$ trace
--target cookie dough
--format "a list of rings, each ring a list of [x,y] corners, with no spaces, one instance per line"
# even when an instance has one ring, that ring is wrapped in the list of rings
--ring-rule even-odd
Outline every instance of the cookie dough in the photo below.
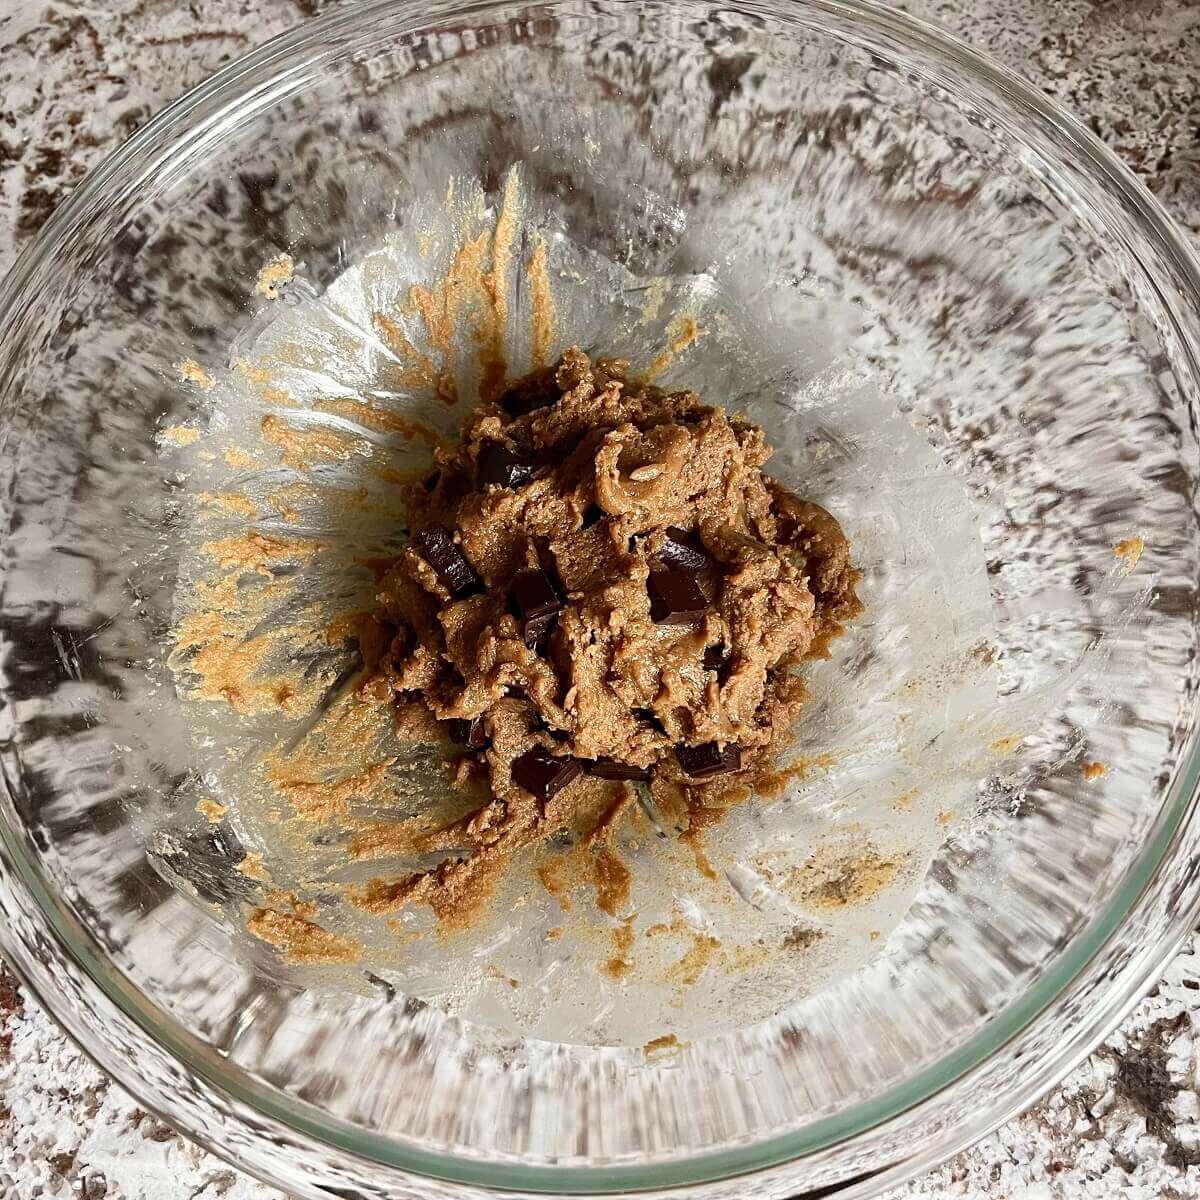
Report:
[[[723,794],[749,784],[785,745],[806,698],[799,665],[818,655],[860,610],[850,546],[835,518],[816,504],[797,498],[761,470],[772,454],[760,428],[686,391],[670,393],[631,378],[624,361],[590,358],[573,348],[554,366],[530,375],[470,415],[458,445],[438,451],[433,473],[407,491],[411,538],[403,557],[381,580],[379,611],[363,644],[374,686],[394,693],[403,721],[435,721],[466,752],[461,772],[487,783],[488,800],[437,842],[461,852],[431,872],[377,884],[358,900],[376,912],[423,899],[444,917],[483,895],[515,850],[569,825],[581,804],[595,805],[597,790],[632,801],[635,784],[661,811],[696,825],[701,810],[721,811]]]

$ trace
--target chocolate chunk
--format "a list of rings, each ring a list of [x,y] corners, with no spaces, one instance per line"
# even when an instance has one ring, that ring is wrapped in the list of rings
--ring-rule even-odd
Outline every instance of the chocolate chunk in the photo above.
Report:
[[[517,616],[522,620],[524,637],[527,646],[531,649],[536,649],[548,635],[562,605],[550,577],[543,570],[528,570],[520,573],[513,579],[510,590],[512,604]]]
[[[648,588],[652,621],[661,624],[686,624],[701,616],[710,606],[695,572],[684,570],[652,572],[648,579]]]
[[[507,390],[500,398],[501,405],[515,418],[548,406],[558,401],[561,393],[557,384],[554,370],[548,369],[529,376],[516,386]]]
[[[434,471],[422,480],[422,486],[426,492],[432,492],[437,486],[441,477],[440,469]]]
[[[561,597],[565,592],[558,570],[556,559],[547,539],[540,537],[534,537],[533,543],[537,558],[538,564],[549,580],[557,595]]]
[[[629,781],[648,781],[652,775],[650,769],[623,763],[607,758],[603,758],[587,764],[586,769],[590,775],[610,780]]]
[[[712,565],[712,560],[697,535],[688,532],[677,527],[668,527],[664,533],[663,545],[658,554],[659,561],[668,569],[696,571],[703,570]]]
[[[658,716],[651,708],[631,708],[632,715],[640,722],[650,727],[662,735],[666,736],[666,730]]]
[[[524,622],[523,633],[523,639],[528,649],[540,652],[544,649],[557,622],[558,614],[554,612],[531,618]]]
[[[478,716],[469,720],[453,719],[446,723],[449,729],[449,734],[452,741],[469,749],[481,749],[487,745],[488,739],[482,716]]]
[[[531,459],[515,452],[501,443],[492,442],[481,452],[478,462],[479,482],[483,485],[493,484],[506,488],[515,488],[527,482],[533,475],[537,465]]]
[[[718,774],[738,770],[741,766],[741,749],[735,745],[727,745],[723,750],[718,743],[714,741],[698,746],[678,746],[675,750],[676,759],[684,772],[692,778],[705,778]]]
[[[717,644],[706,648],[703,654],[702,663],[704,669],[719,672],[729,661],[731,654],[730,648],[723,644]]]
[[[416,549],[428,563],[443,586],[455,597],[460,597],[479,585],[479,580],[466,557],[454,541],[452,532],[443,525],[432,525],[414,534],[412,539]]]
[[[536,746],[515,759],[512,764],[511,771],[514,782],[543,802],[547,801],[573,781],[582,773],[582,764],[576,759],[569,757],[555,757],[542,747]]]

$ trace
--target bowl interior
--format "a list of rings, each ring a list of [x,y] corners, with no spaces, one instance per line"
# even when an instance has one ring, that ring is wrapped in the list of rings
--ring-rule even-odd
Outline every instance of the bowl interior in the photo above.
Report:
[[[1050,154],[972,71],[811,5],[778,19],[757,11],[597,4],[492,7],[437,24],[373,6],[331,40],[258,67],[175,115],[162,140],[112,166],[25,287],[0,351],[4,579],[0,612],[9,840],[52,893],[56,926],[90,942],[159,1027],[183,1029],[209,1047],[229,1080],[250,1080],[319,1129],[401,1162],[410,1147],[469,1161],[658,1170],[698,1156],[787,1136],[791,1154],[870,1124],[949,1078],[1040,988],[1047,999],[1078,967],[1084,933],[1125,903],[1151,831],[1161,828],[1192,714],[1195,561],[1195,380],[1148,244],[1119,206],[1102,207],[1083,174]],[[387,751],[386,792],[359,783],[334,810],[286,811],[255,782],[270,754],[301,758],[312,727],[342,697],[355,646],[299,636],[372,599],[369,559],[396,553],[406,534],[388,488],[429,459],[412,419],[452,436],[470,399],[477,346],[469,310],[442,345],[419,320],[410,286],[435,289],[471,236],[494,240],[510,199],[520,219],[503,340],[512,371],[530,363],[538,336],[533,251],[545,247],[554,341],[660,366],[657,381],[748,412],[778,449],[770,470],[842,517],[864,571],[865,618],[815,670],[796,753],[821,759],[775,794],[738,809],[709,839],[710,879],[687,848],[629,845],[646,978],[606,979],[585,918],[556,948],[544,932],[564,920],[553,897],[514,879],[490,923],[463,942],[439,942],[418,913],[374,922],[344,903],[353,820],[447,797],[439,752],[390,744],[381,726],[307,780],[322,794]],[[291,672],[295,704],[236,703],[178,635],[201,590],[233,580],[215,640],[223,665],[262,650],[261,683]],[[351,964],[291,962],[246,932],[246,917],[290,889],[315,906],[332,936],[366,946]],[[859,904],[798,902],[777,880],[832,844],[904,865]],[[381,312],[417,354],[443,357],[463,396],[453,408],[408,375]],[[669,970],[707,938],[723,948],[684,988]],[[366,399],[392,420],[365,424],[335,402]],[[245,558],[248,533],[289,546],[273,557]],[[651,946],[645,929],[679,918],[678,939]],[[290,278],[278,297],[265,264]],[[817,928],[825,952],[795,934]]]

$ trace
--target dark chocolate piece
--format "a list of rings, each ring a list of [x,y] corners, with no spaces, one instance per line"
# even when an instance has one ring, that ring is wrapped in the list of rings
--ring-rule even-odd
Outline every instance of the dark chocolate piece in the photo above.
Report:
[[[720,671],[729,661],[731,654],[730,648],[721,643],[706,648],[703,654],[702,664],[705,670]]]
[[[515,488],[527,482],[533,476],[536,466],[532,460],[513,451],[501,443],[492,442],[481,452],[478,462],[479,480],[482,485],[494,484],[506,488]]]
[[[586,769],[590,775],[605,779],[623,781],[648,781],[651,776],[651,769],[622,763],[612,759],[603,758],[587,764]]]
[[[432,492],[437,486],[441,478],[441,469],[434,471],[422,480],[422,486],[426,492]]]
[[[523,633],[523,638],[527,648],[540,652],[544,649],[558,619],[558,612],[552,612],[528,619],[524,622]]]
[[[481,749],[487,745],[488,739],[482,715],[469,720],[453,719],[447,722],[450,736],[452,741],[469,749]]]
[[[666,567],[672,570],[682,570],[697,571],[706,569],[712,565],[712,560],[697,535],[688,532],[677,527],[668,527],[664,532],[664,538],[662,547],[658,554],[658,560]]]
[[[452,532],[443,525],[432,525],[414,534],[412,539],[416,549],[428,563],[443,586],[455,597],[460,597],[479,585],[479,580],[466,557],[454,541]]]
[[[514,387],[507,390],[500,398],[501,404],[514,419],[557,402],[561,395],[553,369],[547,369],[530,376]]]
[[[539,565],[549,580],[557,595],[561,597],[565,592],[558,571],[556,559],[548,541],[541,537],[534,537],[533,543]]]
[[[698,779],[741,769],[741,749],[735,745],[726,745],[723,750],[718,742],[714,741],[697,746],[676,746],[675,755],[680,767],[689,777]]]
[[[531,649],[536,649],[547,637],[562,605],[550,577],[543,570],[528,570],[520,573],[513,579],[510,590],[512,604],[517,616],[522,620],[525,644]]]
[[[630,711],[642,723],[649,726],[662,735],[666,736],[666,729],[657,715],[651,708],[634,708]]]
[[[547,801],[573,781],[582,773],[582,765],[577,759],[569,757],[555,757],[539,745],[525,752],[512,762],[511,772],[514,782],[543,802]]]
[[[695,573],[684,570],[652,572],[648,579],[648,588],[652,621],[661,624],[685,624],[697,619],[709,608],[709,602]]]

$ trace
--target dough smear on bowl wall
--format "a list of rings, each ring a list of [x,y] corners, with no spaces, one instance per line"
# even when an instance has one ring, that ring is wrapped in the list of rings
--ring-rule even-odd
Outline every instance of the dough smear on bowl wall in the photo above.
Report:
[[[160,438],[165,461],[185,478],[189,572],[180,581],[172,665],[201,741],[214,747],[211,797],[247,852],[238,869],[252,881],[229,915],[293,963],[364,970],[453,1014],[549,1039],[644,1046],[666,1036],[692,1038],[760,1022],[880,953],[950,827],[976,815],[963,790],[1010,758],[1047,703],[998,706],[983,559],[966,493],[892,404],[880,375],[851,369],[851,315],[824,329],[821,411],[846,394],[897,471],[928,474],[961,532],[935,545],[919,506],[881,538],[881,488],[865,489],[833,432],[799,410],[766,433],[752,417],[782,398],[758,347],[777,295],[735,304],[735,281],[640,276],[577,245],[530,193],[516,164],[492,192],[461,176],[429,189],[415,231],[393,236],[320,293],[290,257],[264,263],[255,288],[272,302],[252,343],[232,350],[228,368],[181,357],[180,379],[202,395],[208,423]],[[904,658],[860,675],[856,667],[903,618]],[[935,553],[938,571],[967,585],[941,595],[919,583]],[[926,729],[950,696],[956,721],[931,747]],[[772,330],[817,355],[804,326]],[[910,599],[873,613],[876,598],[904,586]]]

